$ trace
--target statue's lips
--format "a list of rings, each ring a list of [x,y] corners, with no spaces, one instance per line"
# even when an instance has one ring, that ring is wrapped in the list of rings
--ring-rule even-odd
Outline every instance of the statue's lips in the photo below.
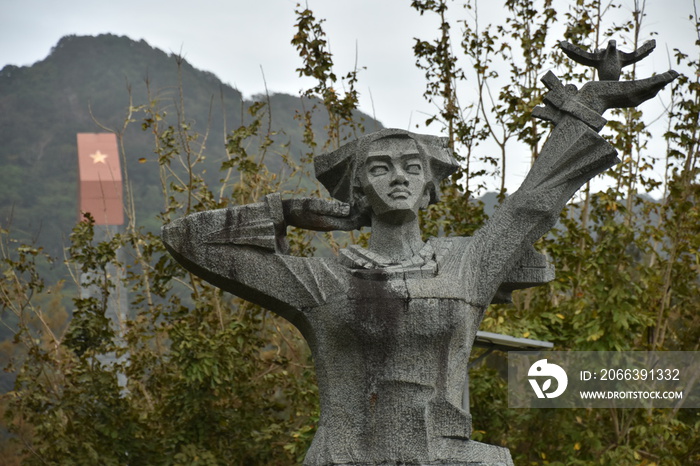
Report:
[[[389,193],[389,197],[393,199],[406,199],[410,197],[411,193],[410,191],[403,189],[395,189]]]

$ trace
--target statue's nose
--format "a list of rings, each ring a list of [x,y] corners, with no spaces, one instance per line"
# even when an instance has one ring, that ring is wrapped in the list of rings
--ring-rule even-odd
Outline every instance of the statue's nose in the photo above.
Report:
[[[406,176],[406,174],[404,170],[400,168],[397,168],[394,175],[393,183],[398,184],[408,184],[408,180]]]

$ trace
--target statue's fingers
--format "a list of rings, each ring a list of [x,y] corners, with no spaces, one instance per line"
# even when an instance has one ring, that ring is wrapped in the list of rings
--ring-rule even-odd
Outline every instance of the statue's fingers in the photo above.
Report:
[[[335,218],[328,223],[333,223],[333,228],[330,230],[347,231],[360,230],[364,226],[363,222],[359,222],[357,219],[351,218]]]
[[[664,85],[669,83],[676,79],[679,75],[679,73],[674,70],[669,70],[657,76],[665,83]]]
[[[668,71],[642,80],[636,81],[632,81],[640,84],[640,88],[645,89],[649,92],[653,92],[656,93],[678,77],[678,73],[672,69]]]
[[[333,200],[327,200],[315,198],[306,198],[304,201],[303,208],[309,212],[322,216],[345,217],[350,214],[350,208],[349,204]]]
[[[635,101],[633,104],[636,105],[654,97],[661,90],[667,85],[678,77],[678,73],[673,70],[670,70],[666,72],[643,80],[637,81],[639,93],[637,93]]]
[[[325,217],[324,224],[327,228],[324,229],[324,231],[336,230],[341,231],[346,231],[359,230],[363,227],[370,226],[371,222],[369,217],[365,215],[352,215],[345,217]]]
[[[649,78],[631,81],[598,81],[585,84],[582,88],[580,94],[583,102],[590,108],[601,113],[610,108],[626,108],[636,106],[654,97],[657,93],[678,76],[677,72],[672,70]]]

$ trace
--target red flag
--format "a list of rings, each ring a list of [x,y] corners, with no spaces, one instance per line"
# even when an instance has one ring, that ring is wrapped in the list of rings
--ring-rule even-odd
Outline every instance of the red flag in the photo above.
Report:
[[[97,225],[120,225],[124,223],[122,178],[116,136],[111,133],[77,133],[77,139],[80,183],[79,188],[80,203],[79,208],[81,212],[90,212],[94,218]],[[80,212],[78,217],[82,219]]]

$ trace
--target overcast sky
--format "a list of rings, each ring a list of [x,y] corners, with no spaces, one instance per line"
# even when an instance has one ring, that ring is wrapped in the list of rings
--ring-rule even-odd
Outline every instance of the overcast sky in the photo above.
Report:
[[[8,64],[29,65],[46,57],[60,38],[67,34],[88,35],[111,33],[144,41],[167,52],[181,52],[193,66],[213,73],[223,81],[237,88],[247,96],[264,91],[260,69],[263,68],[269,91],[296,94],[310,82],[303,82],[294,70],[301,64],[290,42],[294,32],[296,0],[171,0],[158,2],[139,0],[0,0],[0,68]],[[356,55],[358,66],[368,68],[360,73],[361,110],[376,116],[385,126],[407,128],[423,121],[432,108],[421,99],[424,88],[423,73],[415,67],[412,51],[413,38],[432,39],[437,35],[438,20],[434,17],[422,17],[410,7],[410,0],[307,0],[317,17],[326,19],[325,25],[339,75],[353,69]],[[660,72],[668,68],[666,49],[683,46],[690,50],[695,39],[693,25],[687,18],[692,12],[693,0],[647,0],[646,31],[659,31],[657,50],[646,62],[648,69]],[[485,18],[500,14],[501,8],[493,9],[499,0],[481,0],[480,13]],[[564,9],[571,2],[564,0],[554,0],[554,7]],[[451,7],[455,14],[465,15],[456,1]],[[521,179],[528,163],[522,162],[523,169],[513,175]],[[434,133],[438,128],[425,130]]]

